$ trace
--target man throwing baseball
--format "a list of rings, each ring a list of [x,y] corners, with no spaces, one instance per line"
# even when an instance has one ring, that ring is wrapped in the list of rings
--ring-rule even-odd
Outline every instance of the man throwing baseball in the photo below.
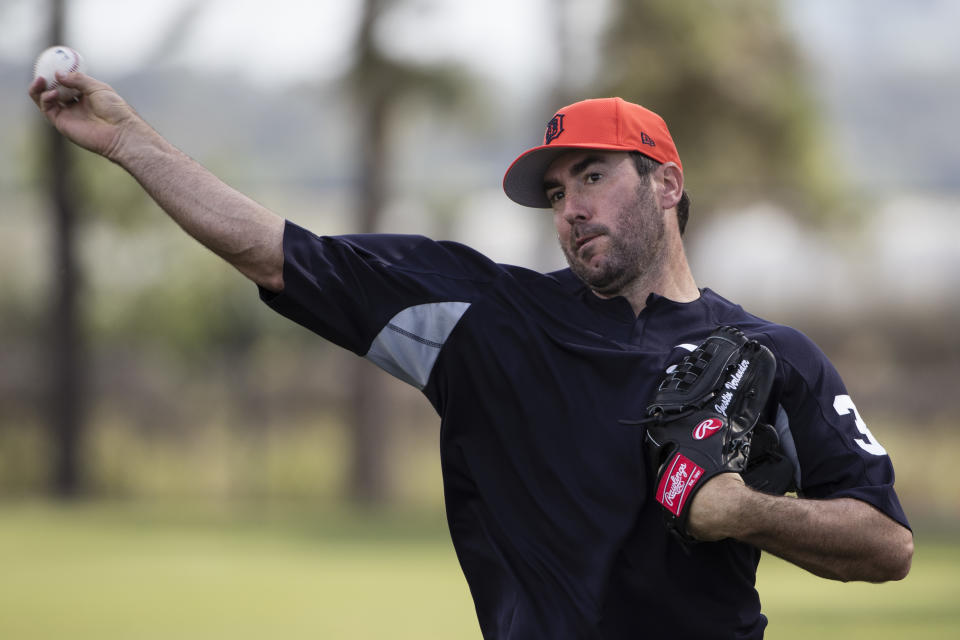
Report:
[[[410,235],[318,236],[285,220],[224,184],[153,131],[109,86],[76,72],[61,78],[63,85],[81,91],[79,102],[63,105],[37,81],[29,93],[48,120],[70,140],[123,166],[182,228],[257,284],[266,305],[420,389],[442,418],[441,449],[445,501],[452,540],[471,591],[485,639],[762,638],[766,623],[753,582],[762,549],[827,579],[878,581],[902,579],[910,569],[913,536],[894,489],[891,460],[863,422],[838,373],[817,347],[797,331],[753,316],[709,289],[697,288],[681,240],[689,212],[680,157],[662,118],[642,107],[617,99],[585,100],[559,110],[548,125],[542,144],[521,155],[505,173],[505,193],[519,204],[551,210],[568,269],[546,274],[494,262],[463,245]]]

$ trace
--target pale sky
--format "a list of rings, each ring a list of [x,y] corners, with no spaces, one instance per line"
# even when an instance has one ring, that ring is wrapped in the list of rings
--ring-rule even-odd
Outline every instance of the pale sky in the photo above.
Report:
[[[280,86],[307,78],[314,81],[335,77],[344,68],[358,13],[357,2],[337,0],[209,0],[173,55],[156,60],[147,60],[176,15],[191,0],[68,0],[68,30],[65,42],[85,55],[90,73],[108,81],[138,68],[173,65],[244,76],[263,87]],[[393,15],[380,25],[380,36],[389,52],[423,60],[455,60],[500,85],[505,93],[536,95],[553,79],[555,51],[547,13],[555,4],[548,0],[408,0],[413,8]],[[960,78],[960,39],[954,34],[960,21],[960,2],[953,0],[869,0],[783,0],[791,29],[809,56],[814,78],[832,77],[836,83],[881,59],[901,71],[919,76],[955,70]],[[939,216],[929,226],[935,230],[955,227],[952,203],[941,210],[919,201],[902,200],[870,220],[875,242],[862,249],[857,263],[903,254],[903,247],[922,246],[905,265],[883,258],[883,265],[863,270],[869,277],[879,271],[904,281],[903,292],[919,293],[924,283],[939,282],[955,292],[960,271],[960,259],[953,245],[954,233],[929,234],[911,245],[905,234],[915,232],[897,226],[908,206],[912,220],[918,212]],[[0,59],[24,67],[26,80],[35,55],[45,46],[44,3],[37,0],[0,0]],[[608,0],[569,0],[576,15],[577,74],[588,74],[595,61],[595,43],[608,13]],[[517,214],[494,188],[481,215],[463,218],[464,235],[478,240],[493,215],[502,215],[507,221]],[[745,231],[773,224],[785,236],[783,219],[765,211],[761,208],[732,213],[724,224]],[[805,237],[799,229],[794,234],[804,251],[834,255],[837,247],[824,246],[825,240]],[[479,248],[506,262],[529,247],[504,247],[499,240]],[[778,252],[784,261],[781,271],[768,256],[765,269],[775,275],[793,268],[787,252]],[[695,257],[705,272],[716,273],[718,268],[703,256]],[[733,272],[729,277],[731,283],[752,281]],[[482,218],[484,224],[474,228],[469,221]],[[543,230],[533,229],[527,235],[534,237]]]
[[[108,76],[155,64],[179,64],[200,69],[242,73],[257,82],[268,85],[294,82],[306,76],[313,80],[336,76],[345,64],[359,11],[357,2],[329,0],[209,0],[183,40],[182,50],[164,60],[145,60],[177,13],[192,0],[73,0],[68,3],[68,32],[64,43],[82,52],[92,73]],[[381,38],[391,52],[422,60],[458,60],[482,74],[509,83],[522,83],[550,72],[550,39],[544,32],[543,14],[552,6],[549,0],[412,0],[407,11],[395,12],[380,27]],[[43,3],[27,0],[0,1],[0,56],[11,59],[32,58],[43,43]],[[589,51],[607,15],[607,0],[573,0],[583,50]],[[586,65],[593,55],[584,55]]]
[[[203,12],[184,38],[181,52],[157,63],[171,63],[243,73],[261,83],[288,83],[306,74],[315,79],[335,75],[343,65],[356,20],[359,2],[335,0],[205,0]],[[548,0],[406,0],[410,9],[396,13],[380,29],[389,50],[420,59],[459,59],[485,75],[507,82],[526,82],[551,73],[553,52],[548,13],[555,5]],[[869,0],[781,0],[792,30],[810,56],[822,64],[871,62],[879,51],[901,66],[929,72],[945,66],[956,69],[960,55],[960,40],[954,36],[960,20],[960,2],[949,0]],[[93,69],[104,75],[117,74],[154,62],[144,60],[177,13],[194,0],[66,0],[69,14],[66,44],[82,52]],[[47,3],[36,0],[0,0],[0,59],[30,61],[46,43],[43,21]],[[609,12],[609,0],[568,0],[575,15],[576,41],[584,67],[593,64],[593,44]]]

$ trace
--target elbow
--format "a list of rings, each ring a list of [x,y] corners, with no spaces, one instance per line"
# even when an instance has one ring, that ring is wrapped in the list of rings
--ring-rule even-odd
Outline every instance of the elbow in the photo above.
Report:
[[[284,267],[285,263],[282,242],[282,226],[279,237],[254,243],[235,251],[221,253],[220,255],[237,269],[241,273],[264,290],[275,294],[281,292],[284,288]]]
[[[284,288],[284,283],[282,270],[278,272],[269,274],[261,274],[254,276],[253,275],[249,276],[258,286],[267,291],[274,294],[280,293]]]
[[[912,532],[904,527],[899,527],[898,533],[890,543],[884,557],[884,561],[878,569],[878,574],[873,582],[900,581],[908,575],[911,568],[914,549],[914,542]]]
[[[891,570],[889,580],[902,580],[908,575],[912,565],[912,561],[914,550],[914,542],[912,532],[903,527],[903,532],[902,539],[898,542],[895,554],[895,559],[891,564]]]
[[[250,280],[266,291],[276,294],[281,292],[284,288],[283,265],[283,258],[281,253],[279,257],[272,256],[268,259],[245,260],[239,259],[229,260],[234,266],[239,271]]]

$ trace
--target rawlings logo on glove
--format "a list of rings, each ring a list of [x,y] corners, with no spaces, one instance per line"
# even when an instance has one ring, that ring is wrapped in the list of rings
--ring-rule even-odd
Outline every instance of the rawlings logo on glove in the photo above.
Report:
[[[723,420],[712,418],[708,418],[696,426],[693,432],[692,437],[696,440],[702,440],[714,434],[723,428],[724,424]]]
[[[694,488],[704,473],[703,469],[681,454],[677,454],[662,476],[657,491],[656,500],[675,516],[679,516],[682,511],[687,499],[692,495]]]

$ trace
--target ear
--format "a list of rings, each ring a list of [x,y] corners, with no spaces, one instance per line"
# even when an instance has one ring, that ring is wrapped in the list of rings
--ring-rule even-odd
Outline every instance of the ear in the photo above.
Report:
[[[668,162],[659,166],[654,174],[659,188],[661,204],[664,209],[670,209],[676,207],[680,201],[682,196],[684,183],[683,175],[679,167],[674,162]]]

